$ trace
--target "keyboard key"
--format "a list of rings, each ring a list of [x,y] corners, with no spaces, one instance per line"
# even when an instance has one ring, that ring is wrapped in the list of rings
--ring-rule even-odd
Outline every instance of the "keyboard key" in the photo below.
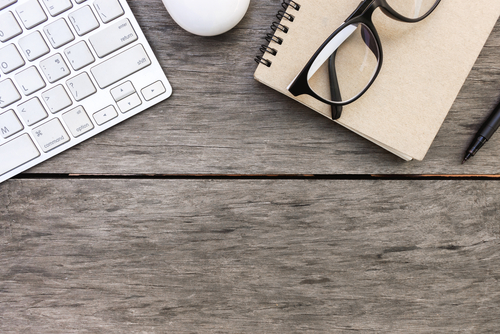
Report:
[[[114,106],[111,105],[93,114],[94,119],[98,125],[101,125],[117,117],[119,115],[114,107]]]
[[[136,92],[131,82],[130,81],[126,81],[126,82],[114,88],[110,91],[115,101],[118,101]]]
[[[51,16],[56,16],[61,13],[69,9],[73,6],[70,0],[42,0],[44,3]]]
[[[69,141],[70,139],[59,120],[55,118],[51,120],[34,129],[33,129],[32,133],[35,139],[44,152],[47,152]]]
[[[0,114],[0,135],[5,139],[17,133],[22,130],[24,128],[22,124],[17,117],[14,111],[10,110],[2,114]]]
[[[128,19],[124,19],[117,22],[105,29],[89,37],[89,40],[97,55],[101,58],[137,40],[137,36]]]
[[[0,10],[5,8],[17,2],[17,0],[0,0]]]
[[[40,62],[40,66],[46,77],[49,82],[52,83],[70,74],[70,71],[60,54],[54,54],[54,55]]]
[[[96,93],[96,89],[91,80],[88,74],[84,72],[66,81],[66,83],[69,89],[76,101],[79,101],[95,93]]]
[[[48,39],[52,46],[56,49],[68,43],[73,40],[74,40],[74,36],[65,20],[62,18],[44,27],[43,29]]]
[[[99,23],[95,17],[90,7],[89,6],[85,6],[69,14],[69,19],[78,35],[80,36],[84,35],[93,30],[99,27]]]
[[[0,15],[0,41],[5,42],[18,35],[22,33],[22,29],[15,18],[12,12],[10,11]]]
[[[6,107],[15,102],[21,99],[21,96],[13,83],[11,79],[5,79],[7,80],[0,81],[0,108],[2,108]]]
[[[158,81],[142,89],[141,92],[145,100],[148,101],[164,93],[166,90],[162,82]]]
[[[111,21],[124,14],[124,12],[121,6],[118,1],[114,0],[94,0],[94,6],[100,17],[103,22],[107,23]]]
[[[45,87],[45,83],[43,79],[39,73],[36,67],[32,66],[16,74],[15,78],[17,82],[21,88],[22,92],[27,96]]]
[[[71,105],[72,101],[66,92],[66,91],[62,85],[58,85],[42,93],[42,98],[49,109],[50,113],[56,113]]]
[[[66,48],[64,52],[74,70],[78,70],[96,61],[84,40],[77,43],[67,48]]]
[[[151,62],[144,49],[141,44],[139,44],[107,60],[92,68],[91,71],[100,88],[105,88],[114,83],[150,65]]]
[[[30,0],[21,5],[20,5],[15,9],[26,29],[30,29],[34,27],[47,20],[47,17],[44,11],[40,5],[37,0]]]
[[[92,123],[87,114],[82,106],[79,106],[63,114],[62,117],[64,121],[71,133],[75,138],[93,129],[94,127],[93,123]]]
[[[14,44],[10,44],[0,49],[0,67],[5,75],[19,68],[25,64],[24,60]]]
[[[117,102],[117,104],[119,108],[122,113],[125,113],[140,105],[142,103],[140,98],[138,94],[135,93]]]
[[[9,157],[6,159],[1,159],[0,164],[0,176],[15,168],[23,164],[32,160],[41,155],[28,134],[24,134],[0,146],[0,157]]]
[[[44,55],[48,53],[50,50],[42,36],[39,31],[36,31],[19,39],[19,45],[28,60],[31,61],[35,60]]]
[[[44,119],[48,116],[44,108],[41,103],[37,97],[35,97],[21,104],[17,108],[18,112],[28,126],[35,124]]]

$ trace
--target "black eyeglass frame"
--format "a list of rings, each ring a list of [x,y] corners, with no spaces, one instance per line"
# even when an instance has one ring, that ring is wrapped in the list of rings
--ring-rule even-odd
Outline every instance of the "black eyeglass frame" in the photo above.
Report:
[[[343,106],[352,103],[361,97],[371,86],[377,77],[381,69],[383,61],[383,53],[380,39],[376,29],[372,21],[372,14],[379,6],[383,13],[392,18],[399,21],[411,23],[419,22],[429,16],[439,4],[442,0],[437,0],[430,10],[420,17],[414,19],[408,18],[398,13],[388,4],[386,0],[364,0],[358,6],[354,12],[346,19],[342,25],[333,32],[319,48],[301,71],[288,87],[288,91],[295,96],[306,94],[311,96],[324,103],[334,106]],[[346,101],[330,101],[323,98],[314,92],[309,85],[308,80],[308,74],[317,57],[330,42],[334,38],[343,30],[348,26],[358,24],[362,24],[370,30],[375,39],[378,49],[379,55],[377,68],[373,76],[370,81],[362,91],[354,97]],[[338,117],[332,117],[335,119],[340,117],[341,108]],[[337,86],[337,82],[331,85]],[[332,87],[333,90],[339,87]]]

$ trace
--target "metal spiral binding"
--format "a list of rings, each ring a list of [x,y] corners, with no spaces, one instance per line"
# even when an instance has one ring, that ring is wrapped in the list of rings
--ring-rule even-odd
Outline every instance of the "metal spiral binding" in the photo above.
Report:
[[[277,50],[273,48],[269,48],[271,47],[265,45],[261,45],[260,51],[263,53],[267,52],[268,53],[274,56],[275,55],[277,54]]]
[[[288,0],[290,1],[283,0],[282,5],[282,7],[286,10],[289,6],[293,8],[298,11],[300,9],[300,5],[294,1],[292,0]]]
[[[284,18],[286,18],[288,21],[293,22],[295,17],[292,15],[283,10],[279,10],[277,15],[276,16],[280,21]]]
[[[254,60],[258,63],[260,63],[268,67],[270,67],[272,63],[268,60],[264,58],[262,57],[264,56],[256,56]]]
[[[299,12],[301,6],[296,2],[292,0],[283,0],[281,5],[285,10],[279,10],[276,16],[280,22],[272,22],[271,28],[275,33],[279,28],[283,33],[287,33],[289,29],[288,27],[280,23],[284,19],[288,20],[289,22],[293,22],[295,18],[294,16],[286,12],[289,6]],[[273,62],[268,59],[264,58],[264,53],[268,53],[274,57],[279,51],[273,48],[268,45],[262,44],[260,48],[262,55],[259,55],[254,58],[255,61],[268,67],[270,67]],[[268,43],[274,42],[280,46],[283,42],[283,38],[279,37],[272,33],[268,33],[265,38]]]
[[[287,33],[289,28],[287,26],[283,25],[282,24],[277,22],[273,22],[272,26],[271,24],[271,29],[276,32],[278,29],[284,32],[285,33]]]
[[[283,43],[283,39],[271,33],[268,33],[265,38],[269,43],[272,41],[280,45]]]

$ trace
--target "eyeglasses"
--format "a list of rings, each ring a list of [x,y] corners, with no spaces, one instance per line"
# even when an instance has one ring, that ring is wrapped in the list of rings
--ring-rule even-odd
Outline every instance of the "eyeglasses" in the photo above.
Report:
[[[303,69],[287,88],[295,96],[306,94],[311,96],[322,102],[332,106],[332,118],[337,119],[341,116],[342,106],[346,105],[355,101],[365,93],[375,80],[382,66],[383,55],[380,39],[372,21],[372,14],[379,6],[383,13],[392,18],[399,21],[412,23],[421,21],[433,12],[441,0],[364,0],[339,28],[333,32],[315,53]]]

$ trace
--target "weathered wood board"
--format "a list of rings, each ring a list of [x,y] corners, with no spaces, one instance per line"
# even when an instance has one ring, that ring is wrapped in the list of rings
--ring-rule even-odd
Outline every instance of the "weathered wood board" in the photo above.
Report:
[[[354,331],[364,333],[495,333],[499,327],[498,308],[500,300],[500,254],[499,183],[487,181],[271,180],[154,180],[63,179],[59,180],[11,180],[0,188],[0,282],[0,333],[341,333]]]

